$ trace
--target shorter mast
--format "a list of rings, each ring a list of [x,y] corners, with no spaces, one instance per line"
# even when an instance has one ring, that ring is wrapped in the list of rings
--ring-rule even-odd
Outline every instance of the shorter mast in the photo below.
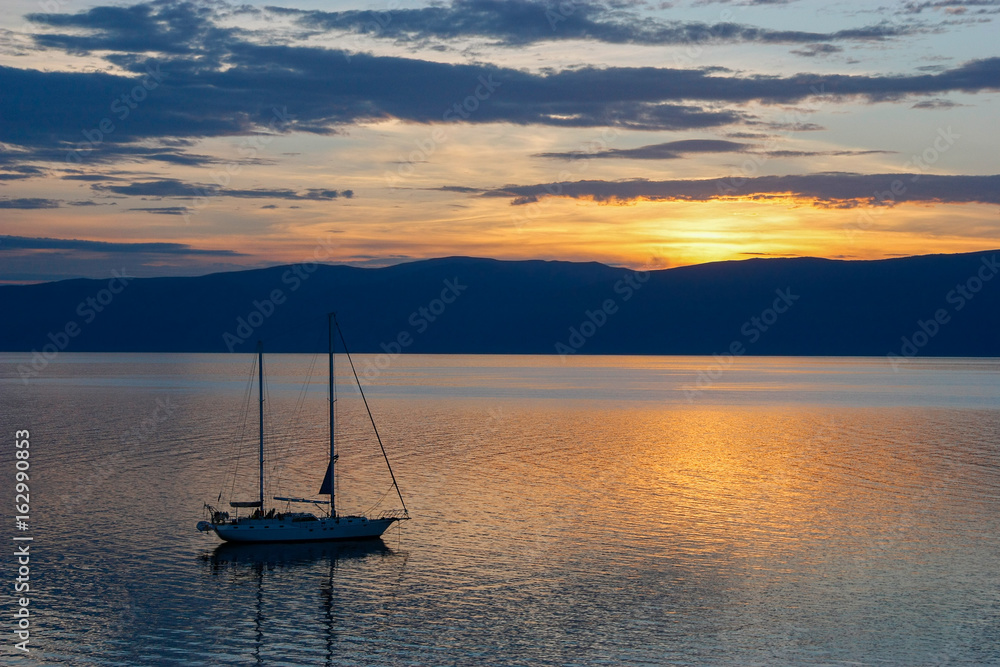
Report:
[[[258,376],[259,380],[258,384],[259,396],[259,503],[260,501],[259,509],[262,515],[264,511],[264,405],[263,382],[263,370],[262,341],[258,341],[257,347],[258,357]]]
[[[336,459],[335,446],[335,397],[334,374],[334,342],[333,331],[334,313],[330,312],[328,316],[328,355],[329,377],[329,396],[330,462],[328,470],[329,478],[330,508],[330,516],[336,519],[335,498],[335,483],[334,468]]]

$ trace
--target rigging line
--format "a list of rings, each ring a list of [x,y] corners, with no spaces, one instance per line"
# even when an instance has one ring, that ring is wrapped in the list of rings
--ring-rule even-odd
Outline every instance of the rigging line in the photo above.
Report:
[[[264,398],[264,449],[265,465],[270,464],[270,471],[265,476],[265,497],[277,495],[273,490],[272,474],[276,464],[274,454],[274,443],[278,440],[277,425],[274,419],[271,407],[270,386],[269,379],[265,377],[263,390]],[[272,364],[269,376],[274,369]],[[264,509],[262,504],[261,510],[263,513]]]
[[[371,514],[382,502],[391,491],[392,487],[390,486],[382,495],[372,506],[365,511],[365,515]]]
[[[333,320],[336,327],[349,362],[359,390],[378,441],[392,479],[393,485],[396,490],[404,511],[408,516],[408,511],[403,500],[383,444],[379,434],[361,384],[346,344],[342,331],[339,326],[335,314],[333,314]]]
[[[230,490],[230,501],[235,497],[235,487],[237,482],[238,476],[239,465],[243,455],[243,451],[246,437],[246,424],[249,413],[252,394],[253,379],[257,365],[257,358],[255,354],[252,358],[251,367],[245,390],[244,398],[241,417],[241,422],[236,443],[237,447],[232,482]]]
[[[280,471],[282,461],[279,454],[279,449],[284,441],[286,451],[289,446],[291,436],[287,430],[281,431],[286,427],[280,426],[274,416],[275,411],[272,407],[269,378],[275,371],[272,364],[272,370],[264,380],[264,398],[265,432],[264,446],[265,456],[265,464],[269,466],[265,479],[265,496],[284,495],[281,486]]]
[[[335,464],[339,457],[336,453],[337,429],[343,432],[343,427],[337,415],[336,359],[335,346],[335,341],[332,337],[332,332],[328,331],[328,337],[327,341],[329,356],[329,369],[328,388],[330,431],[329,435],[330,441],[330,460],[328,469],[330,473],[330,501],[328,510],[331,517],[336,517],[336,508],[335,497],[336,489],[340,488],[340,470]]]
[[[305,401],[319,356],[316,352],[312,357],[309,367],[305,375],[305,379],[292,412],[291,424],[300,424],[304,409]],[[272,467],[272,473],[276,488],[281,489],[283,466],[278,466],[278,461],[283,461],[287,459],[292,447],[292,438],[290,434],[285,437],[278,439],[275,462]]]
[[[231,474],[235,481],[235,474],[230,464],[234,461],[238,462],[241,448],[243,435],[242,424],[245,420],[248,398],[252,381],[252,368],[251,368],[240,404],[240,410],[237,414],[237,427],[232,435],[229,445],[230,445],[225,460],[228,472],[223,479],[222,486],[217,498],[217,502],[221,502],[222,496],[229,484]]]
[[[292,448],[294,433],[285,426],[280,426],[273,418],[273,411],[271,406],[270,385],[265,381],[265,405],[266,419],[269,424],[268,437],[265,443],[267,457],[270,464],[267,479],[268,495],[284,495],[282,491],[283,473],[288,456]],[[304,407],[305,399],[318,355],[314,354],[304,382],[292,411],[291,424],[298,424]]]
[[[248,380],[248,388],[242,418],[240,448],[238,452],[237,464],[234,470],[233,493],[235,493],[235,487],[239,480],[238,473],[238,466],[244,456],[247,443],[247,432],[251,411],[251,406],[256,402],[254,386],[256,373],[260,372],[257,355],[253,354],[251,357],[251,368]],[[256,444],[256,438],[254,438],[254,444]],[[230,498],[235,499],[235,495]]]

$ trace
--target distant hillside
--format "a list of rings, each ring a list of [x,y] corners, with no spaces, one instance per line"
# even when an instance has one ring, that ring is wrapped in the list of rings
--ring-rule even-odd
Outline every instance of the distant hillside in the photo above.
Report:
[[[712,354],[797,355],[846,355],[995,356],[1000,354],[1000,282],[993,252],[869,261],[840,261],[808,258],[731,261],[641,273],[594,263],[445,258],[374,269],[333,266],[299,265],[185,278],[74,280],[35,285],[0,287],[0,304],[6,323],[0,330],[0,350],[17,351],[65,349],[69,351],[166,351],[201,352],[248,351],[262,338],[268,351],[302,352],[325,349],[325,312],[336,310],[350,345],[356,352],[401,351],[416,353]]]

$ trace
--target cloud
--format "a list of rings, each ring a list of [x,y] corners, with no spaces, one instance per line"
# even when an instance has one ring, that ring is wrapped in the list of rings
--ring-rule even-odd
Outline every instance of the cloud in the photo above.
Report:
[[[697,0],[696,5],[725,4],[730,4],[742,6],[780,5],[789,4],[799,0]]]
[[[155,242],[143,243],[108,242],[76,239],[58,239],[39,237],[0,236],[0,252],[12,250],[64,250],[109,253],[135,253],[171,255],[239,256],[244,254],[231,250],[198,249],[182,243]]]
[[[46,175],[45,171],[33,165],[11,165],[4,167],[6,173],[0,173],[0,181],[5,180],[21,180]]]
[[[18,198],[14,199],[0,199],[0,209],[48,209],[59,208],[60,202],[57,200],[41,198]]]
[[[748,118],[746,112],[704,107],[679,101],[685,97],[709,97],[709,87],[727,87],[725,77],[712,82],[704,71],[645,68],[592,69],[545,74],[429,62],[404,58],[355,55],[348,62],[344,52],[313,48],[242,45],[232,56],[232,67],[219,72],[183,71],[191,63],[173,62],[174,73],[161,85],[162,94],[157,103],[144,106],[111,135],[119,144],[153,138],[247,135],[277,126],[281,132],[335,133],[340,126],[394,119],[422,123],[511,123],[579,127],[612,125],[642,129],[691,129],[733,124]],[[80,136],[80,127],[99,124],[116,92],[134,87],[134,78],[79,72],[41,72],[0,67],[0,88],[19,91],[21,97],[35,101],[33,114],[21,114],[12,95],[0,98],[0,142],[46,148],[22,155],[24,159],[85,162],[130,155],[137,158],[181,161],[165,151],[111,145],[96,150]],[[297,112],[297,117],[283,116],[283,109],[262,105],[260,99],[280,99]],[[597,93],[604,86],[608,95]]]
[[[768,29],[728,22],[710,23],[684,21],[664,21],[625,10],[622,3],[607,5],[596,2],[577,1],[562,3],[540,0],[453,0],[450,4],[408,9],[399,8],[384,12],[351,10],[334,12],[267,7],[270,13],[295,17],[296,23],[311,34],[318,30],[362,34],[370,38],[391,39],[400,42],[423,42],[429,40],[452,40],[471,37],[489,39],[500,45],[514,46],[563,40],[589,40],[615,44],[664,45],[682,45],[708,43],[769,43],[804,44],[839,40],[850,41],[876,41],[913,34],[922,30],[919,26],[885,23],[829,33]]]
[[[18,95],[0,97],[0,142],[35,149],[19,156],[24,160],[146,160],[201,165],[211,158],[186,154],[183,146],[141,146],[142,141],[299,132],[333,135],[347,125],[396,119],[416,123],[505,123],[567,127],[613,126],[641,130],[688,130],[762,121],[738,106],[750,103],[789,104],[821,96],[877,102],[956,91],[973,92],[1000,89],[1000,58],[977,59],[943,72],[887,75],[849,74],[741,75],[715,68],[685,69],[654,67],[585,67],[569,70],[532,72],[483,64],[452,64],[315,47],[253,43],[253,34],[216,27],[211,11],[188,3],[167,2],[120,8],[99,7],[75,14],[35,14],[31,19],[41,27],[76,31],[63,37],[53,33],[36,35],[44,46],[72,51],[95,50],[130,75],[74,71],[40,71],[0,66],[0,89],[18,91]],[[470,1],[412,11],[418,12],[500,12],[509,19],[518,7],[533,12],[543,6],[534,2]],[[111,105],[149,78],[148,70],[157,72],[158,85],[122,120],[109,111]],[[890,34],[893,28],[879,27],[834,33],[838,39],[873,39]],[[594,22],[612,9],[584,2],[569,18]],[[96,144],[82,141],[81,127],[93,133],[105,119],[116,127]],[[397,10],[387,25],[403,30],[410,10]],[[831,36],[802,32],[801,43],[828,43]],[[718,29],[712,34],[752,36],[745,26],[736,26],[733,33]],[[634,39],[636,33],[626,16],[619,27]],[[334,16],[353,25],[355,14],[334,12]],[[755,32],[754,40],[778,39],[772,35]],[[489,23],[470,19],[470,31]],[[31,113],[24,112],[20,100],[31,100]],[[553,32],[546,21],[537,30]],[[518,28],[523,35],[536,28]],[[161,53],[155,62],[147,54]]]
[[[835,172],[789,176],[736,177],[692,180],[653,181],[642,179],[623,181],[586,181],[551,183],[522,186],[509,186],[484,192],[484,196],[512,198],[514,205],[530,203],[546,197],[564,197],[610,203],[621,203],[640,200],[657,201],[702,201],[740,199],[768,200],[789,198],[808,200],[815,206],[847,208],[865,205],[890,205],[903,202],[1000,204],[1000,175],[984,176],[952,176],[917,174],[862,174]]]
[[[130,51],[138,53],[153,52],[172,54],[200,53],[212,50],[212,44],[224,41],[238,31],[218,27],[215,22],[216,13],[210,3],[174,2],[157,2],[132,5],[127,7],[101,6],[73,14],[34,13],[24,16],[29,22],[48,27],[74,30],[75,34],[59,33],[45,33],[32,36],[39,45],[58,48],[74,53],[88,53],[94,51]]]
[[[790,105],[817,98],[874,102],[1000,89],[1000,58],[976,60],[942,71],[892,75],[844,74],[745,75],[720,68],[591,67],[533,72],[484,64],[454,64],[306,46],[255,43],[254,32],[219,27],[220,6],[165,1],[124,7],[96,7],[73,14],[33,14],[36,43],[46,48],[99,53],[126,75],[94,71],[42,71],[0,66],[0,89],[19,93],[0,97],[1,182],[19,180],[27,173],[10,167],[49,164],[75,165],[142,162],[198,167],[220,163],[219,159],[190,151],[197,141],[211,137],[307,133],[332,135],[351,125],[396,120],[409,123],[503,123],[570,128],[605,127],[650,131],[684,131],[736,126],[786,132],[823,129],[817,124],[760,118],[749,104]],[[656,39],[746,41],[799,43],[816,55],[837,48],[829,40],[883,39],[895,33],[883,26],[826,34],[765,31],[735,24],[699,25],[640,20],[617,6],[572,2],[565,21],[556,22],[561,39],[572,33],[571,26],[595,31],[596,39],[634,43]],[[518,18],[561,7],[532,1],[459,0],[448,5],[393,11],[386,26],[405,34],[480,34],[496,39],[532,38],[533,24],[517,33]],[[226,189],[169,180],[128,183],[98,174],[74,173],[62,178],[96,181],[106,193],[159,197],[228,197],[327,200],[350,196],[346,190]],[[298,21],[357,27],[363,12],[302,13],[298,10],[270,10],[290,14]],[[700,151],[656,146],[598,155],[607,158],[668,159]],[[141,87],[148,98],[123,107],[112,106]],[[265,163],[253,150],[240,163]],[[916,108],[945,108],[925,99]],[[153,72],[157,86],[146,90]]]
[[[483,189],[464,186],[442,186],[436,189],[440,191],[450,192],[465,193],[479,193],[483,192]]]
[[[546,152],[533,155],[533,157],[564,159],[574,159],[607,158],[653,160],[678,159],[690,154],[707,153],[747,153],[781,158],[827,156],[850,156],[891,153],[894,151],[873,150],[802,151],[788,150],[758,151],[756,145],[723,140],[682,140],[627,149],[609,149],[594,151]]]
[[[790,122],[783,123],[779,122],[763,123],[753,122],[752,125],[760,125],[770,130],[785,132],[795,132],[822,131],[827,128],[815,123],[797,122]]]
[[[946,99],[938,98],[928,100],[924,100],[916,103],[910,108],[917,109],[931,110],[940,109],[948,109],[958,107],[967,106]]]
[[[129,196],[170,197],[183,197],[188,198],[214,196],[222,189],[218,186],[213,184],[207,185],[189,184],[173,179],[162,179],[162,180],[132,183],[127,185],[117,185],[95,184],[91,186],[94,190]]]
[[[824,156],[856,156],[878,154],[894,154],[898,151],[894,151],[871,149],[873,150],[845,150],[823,151],[780,150],[766,151],[759,153],[768,157],[777,158],[808,157]]]
[[[6,165],[1,167],[4,171],[0,172],[0,181],[21,180],[33,178],[39,176],[43,176],[47,173],[39,168],[32,165]],[[0,159],[0,163],[2,163],[3,159]]]
[[[341,197],[352,198],[354,194],[352,190],[310,189],[299,192],[288,189],[226,189],[214,184],[187,183],[174,179],[161,179],[152,181],[136,182],[125,185],[112,185],[95,183],[90,187],[96,191],[128,196],[190,198],[219,197],[252,198],[273,198],[282,199],[328,201]]]
[[[321,200],[329,200],[336,199],[340,197],[348,198],[352,198],[354,193],[350,190],[339,191],[326,189],[307,189],[304,193],[290,198]]]
[[[934,0],[921,2],[903,2],[899,9],[899,13],[910,14],[919,14],[927,10],[942,10],[950,14],[963,14],[968,12],[970,8],[975,8],[973,13],[1000,13],[1000,0]]]
[[[792,50],[791,53],[802,56],[807,57],[827,56],[833,54],[843,52],[843,48],[835,45],[823,43],[824,44],[811,44],[799,49]]]
[[[18,141],[12,136],[5,137],[13,146],[0,153],[0,166],[8,170],[21,169],[25,162],[41,162],[60,163],[71,170],[75,166],[85,164],[97,165],[126,162],[157,162],[187,166],[207,166],[223,162],[211,156],[187,152],[185,147],[195,142],[191,140],[178,141],[165,137],[131,137],[122,132],[117,136],[94,134],[95,128],[87,130],[96,141],[86,139],[87,133],[81,133],[78,126],[76,136],[64,135],[54,126],[49,128],[39,128],[40,132],[33,135],[27,134]],[[249,164],[267,164],[266,160],[254,157],[249,157],[240,161]],[[69,180],[86,180],[80,176]],[[34,173],[45,173],[36,168]],[[72,113],[67,108],[63,113]],[[11,117],[11,122],[16,122],[15,117]],[[115,143],[115,138],[123,141]]]
[[[183,215],[188,212],[188,208],[183,206],[177,206],[173,207],[149,207],[129,208],[128,211],[139,211],[163,215]]]
[[[593,158],[610,158],[655,160],[670,159],[681,159],[685,154],[698,153],[721,153],[744,152],[753,147],[748,144],[723,140],[682,140],[627,149],[608,149],[594,152],[582,151],[537,153],[533,157],[568,159]]]
[[[100,174],[68,174],[61,176],[61,179],[66,180],[93,181],[121,180],[119,177]]]
[[[395,119],[412,122],[512,123],[572,127],[614,126],[633,129],[672,130],[714,127],[754,121],[746,111],[717,108],[721,104],[789,104],[820,96],[881,101],[958,90],[967,92],[1000,89],[1000,58],[973,61],[938,74],[877,76],[800,74],[787,77],[722,75],[710,70],[643,67],[586,68],[539,73],[354,54],[348,63],[343,52],[322,49],[243,45],[233,53],[231,68],[219,72],[183,71],[187,64],[175,61],[176,72],[164,81],[162,98],[148,107],[117,135],[120,140],[154,137],[194,137],[249,133],[267,125],[282,110],[260,105],[260,99],[283,99],[300,115],[281,126],[283,131],[330,133],[341,125]],[[0,141],[21,145],[63,146],[79,137],[80,117],[100,119],[114,90],[128,89],[133,79],[81,72],[40,72],[0,67],[0,85],[35,101],[36,111],[29,115],[16,112],[14,96],[0,97],[0,115],[9,120],[0,126]],[[87,146],[78,156],[66,148],[50,149],[50,159],[88,158]]]

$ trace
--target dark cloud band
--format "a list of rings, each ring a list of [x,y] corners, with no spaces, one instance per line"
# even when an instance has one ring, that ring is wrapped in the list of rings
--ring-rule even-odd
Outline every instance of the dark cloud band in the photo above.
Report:
[[[181,145],[137,145],[142,141],[299,132],[333,134],[350,125],[393,119],[421,123],[502,123],[567,127],[611,126],[639,130],[687,130],[761,121],[740,106],[750,103],[791,104],[818,97],[876,101],[1000,89],[1000,57],[972,61],[949,70],[896,75],[798,74],[790,76],[740,75],[719,68],[595,67],[541,72],[361,54],[325,48],[258,43],[253,32],[219,26],[218,10],[192,3],[163,1],[123,7],[97,7],[74,14],[30,14],[41,31],[33,35],[37,46],[72,52],[96,52],[132,77],[99,72],[38,71],[0,66],[0,89],[17,93],[0,97],[0,142],[34,149],[20,158],[77,162],[135,160],[166,162],[191,166],[212,163],[210,156],[188,154]],[[776,32],[736,25],[695,26],[632,20],[632,15],[596,3],[568,3],[573,8],[554,32],[624,42],[720,39],[816,45],[818,54],[830,40],[881,39],[902,28],[878,26],[827,34]],[[561,6],[528,1],[458,0],[450,5],[391,11],[381,33],[450,36],[480,34],[497,39],[534,39],[531,26],[551,36],[545,13]],[[366,12],[306,12],[276,9],[313,25],[361,29]]]
[[[571,127],[613,126],[646,130],[673,130],[717,127],[749,120],[748,112],[718,108],[718,104],[793,103],[821,96],[879,101],[954,91],[975,92],[1000,89],[1000,58],[979,60],[936,74],[885,76],[850,75],[732,76],[709,71],[654,68],[592,68],[539,74],[507,69],[485,71],[479,66],[446,64],[400,58],[354,55],[348,63],[344,53],[322,49],[242,44],[232,49],[232,65],[224,71],[208,70],[182,59],[162,64],[165,77],[160,98],[143,106],[105,142],[122,143],[150,138],[243,135],[264,131],[275,116],[274,106],[261,100],[281,100],[296,112],[280,129],[331,134],[344,125],[394,118],[412,122],[514,123]],[[89,144],[78,153],[84,130],[104,118],[117,93],[134,85],[134,79],[98,73],[46,72],[0,67],[0,88],[18,93],[0,97],[0,142],[49,149],[44,158],[75,155],[85,161]],[[177,162],[192,161],[157,149],[142,157]],[[485,93],[482,80],[492,82],[493,92]]]
[[[162,242],[134,243],[93,241],[89,240],[42,238],[14,236],[0,236],[0,251],[17,250],[63,250],[108,253],[129,253],[183,255],[238,256],[243,254],[232,250],[218,250],[193,248],[187,244]]]
[[[695,139],[669,142],[627,149],[607,149],[592,151],[547,152],[533,155],[534,157],[564,159],[622,159],[655,160],[680,159],[695,154],[747,153],[780,158],[828,156],[849,156],[890,153],[892,151],[874,150],[806,151],[794,150],[758,150],[756,145],[724,140]]]
[[[822,173],[806,175],[716,178],[712,179],[652,181],[643,179],[624,181],[577,181],[506,187],[483,192],[484,196],[511,198],[515,205],[529,204],[545,197],[562,197],[612,203],[641,200],[656,201],[705,201],[744,198],[763,200],[789,197],[810,200],[816,205],[849,208],[864,205],[891,205],[904,202],[1000,204],[1000,175],[980,176],[959,175]]]
[[[218,197],[251,198],[266,198],[296,200],[328,201],[340,198],[353,198],[354,194],[353,190],[337,190],[317,188],[298,191],[287,189],[227,189],[211,184],[197,184],[187,183],[174,179],[162,179],[152,181],[136,182],[124,185],[95,184],[91,186],[95,191],[128,196],[191,198]]]
[[[533,43],[566,40],[580,40],[657,46],[720,43],[810,44],[834,41],[878,41],[912,34],[921,30],[920,26],[904,24],[881,24],[827,33],[767,29],[730,22],[709,23],[684,21],[664,21],[595,2],[547,2],[535,0],[453,0],[450,4],[379,12],[354,10],[334,12],[268,7],[268,12],[294,17],[298,25],[311,32],[318,30],[357,33],[370,37],[406,41],[451,40],[466,38],[484,38],[505,46],[520,46]]]

